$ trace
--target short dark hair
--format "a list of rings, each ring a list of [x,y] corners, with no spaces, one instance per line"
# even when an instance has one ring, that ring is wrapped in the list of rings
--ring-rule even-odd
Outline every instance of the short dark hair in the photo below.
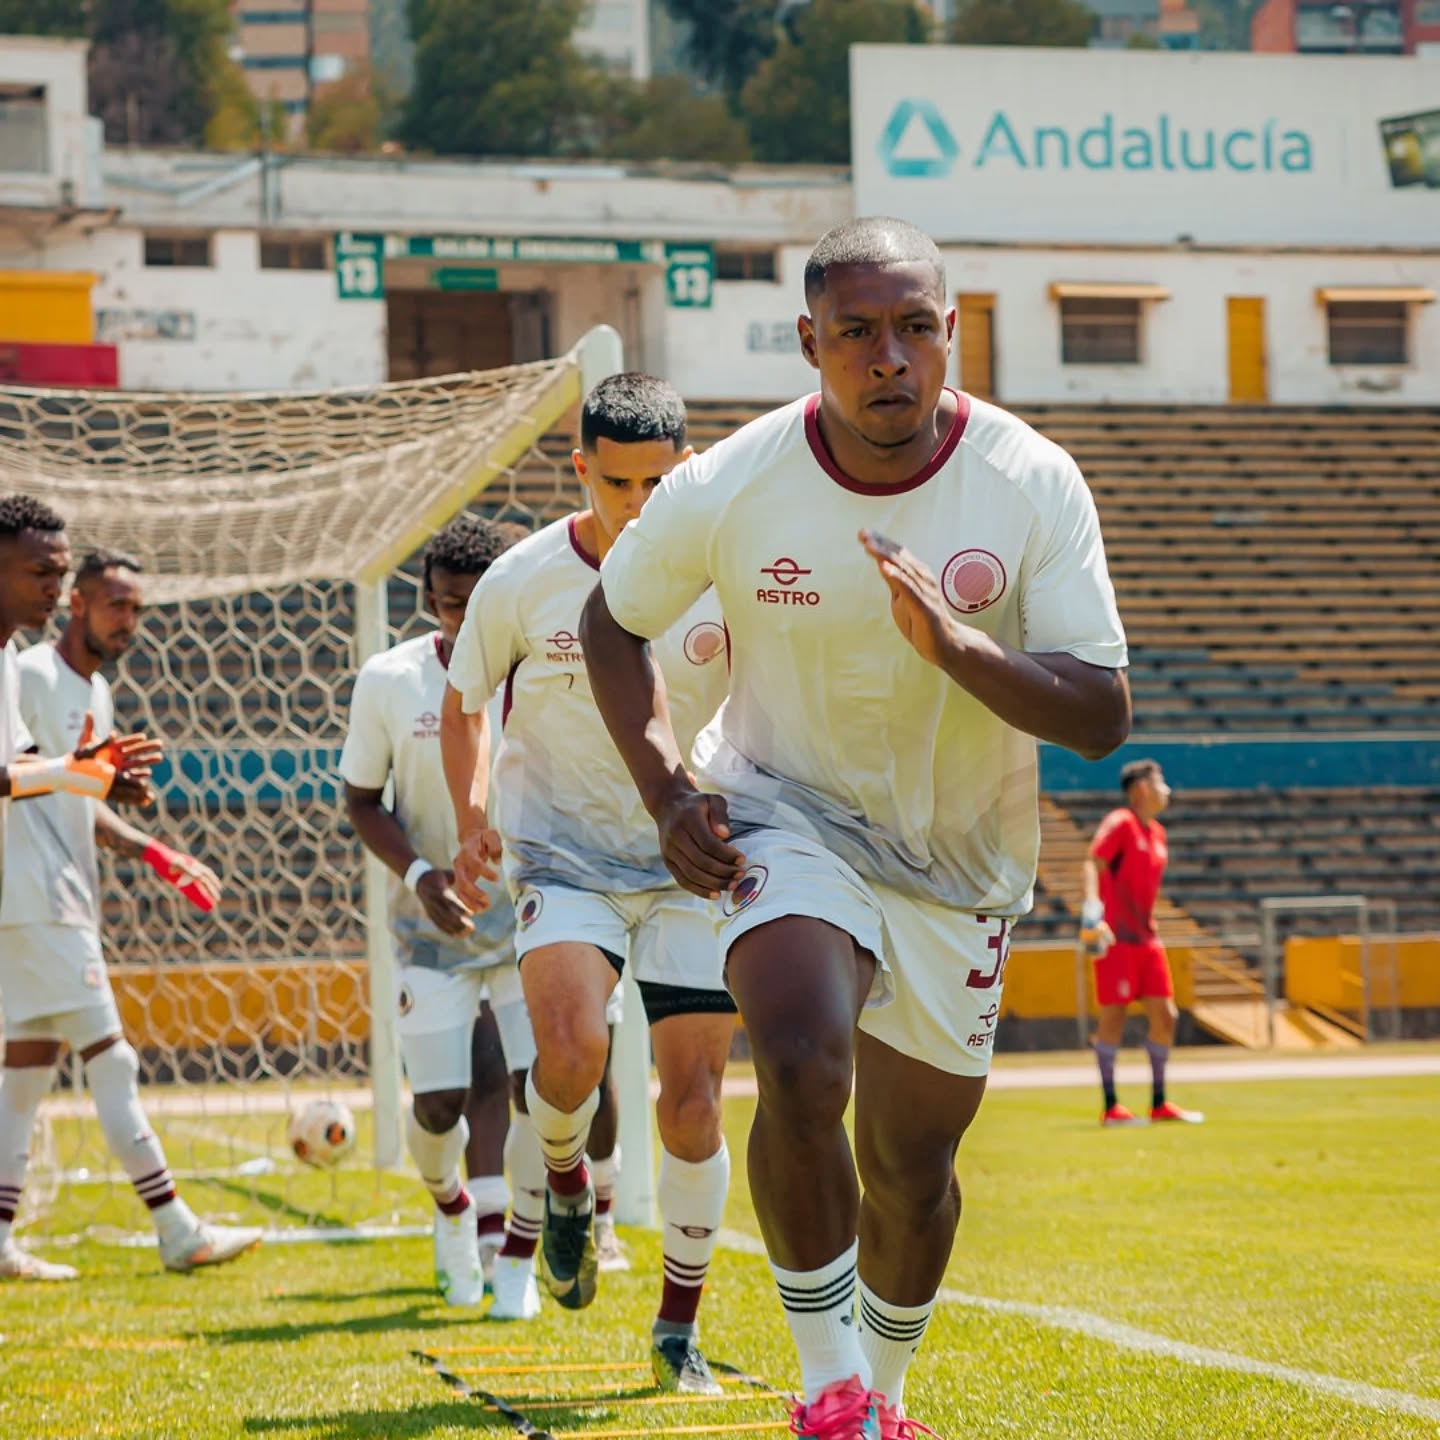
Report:
[[[933,239],[911,222],[891,217],[870,216],[856,218],[833,228],[821,237],[808,258],[804,273],[804,287],[807,303],[825,291],[831,268],[862,265],[886,265],[927,262],[935,268],[937,287],[943,297],[946,283],[943,257]]]
[[[126,552],[116,550],[96,549],[86,555],[75,573],[75,584],[101,577],[106,571],[114,569],[126,569],[138,574],[143,573],[143,566],[137,558]]]
[[[1142,780],[1150,778],[1161,771],[1160,762],[1146,758],[1130,761],[1123,766],[1120,776],[1120,786],[1123,792],[1127,793],[1132,785]]]
[[[495,523],[477,516],[462,514],[432,537],[425,549],[423,581],[426,590],[430,587],[433,568],[438,568],[459,575],[483,575],[493,562],[508,546]]]
[[[534,532],[531,526],[521,521],[509,520],[492,522],[500,535],[503,547],[507,549],[527,538]]]
[[[621,443],[670,440],[678,450],[684,447],[687,433],[687,416],[684,401],[668,383],[654,376],[636,371],[611,375],[598,383],[585,398],[581,415],[581,448],[593,451],[597,441],[602,438]]]
[[[0,497],[0,539],[16,539],[22,531],[29,529],[50,533],[59,533],[65,531],[65,522],[59,514],[43,502],[31,496],[17,493]]]

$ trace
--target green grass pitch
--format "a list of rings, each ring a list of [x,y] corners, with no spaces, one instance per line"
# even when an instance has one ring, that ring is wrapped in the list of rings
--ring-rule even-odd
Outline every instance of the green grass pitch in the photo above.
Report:
[[[955,1440],[1435,1440],[1440,1427],[1440,1078],[1234,1082],[1183,1088],[1182,1101],[1208,1111],[1206,1126],[1101,1132],[1089,1090],[998,1091],[989,1097],[960,1157],[967,1208],[946,1285],[959,1296],[942,1308],[911,1379],[911,1413]],[[577,1388],[643,1393],[642,1369],[550,1373],[553,1363],[638,1365],[646,1359],[648,1324],[659,1289],[658,1238],[630,1231],[634,1273],[604,1277],[597,1305],[578,1317],[549,1306],[534,1325],[505,1327],[443,1308],[432,1291],[428,1239],[270,1246],[222,1271],[182,1278],[161,1273],[154,1251],[91,1242],[44,1252],[82,1267],[83,1284],[0,1288],[0,1435],[12,1440],[110,1436],[298,1440],[515,1435],[511,1425],[422,1366],[411,1352],[431,1351],[457,1371],[535,1366],[534,1374],[462,1374],[473,1387],[557,1399],[523,1401],[535,1426],[565,1434],[661,1433],[671,1427],[713,1425],[713,1436],[785,1417],[775,1402],[720,1407],[580,1404]],[[786,1388],[797,1380],[787,1334],[763,1258],[733,1247],[718,1256],[702,1313],[707,1353]],[[744,1140],[753,1101],[732,1100],[726,1116],[737,1172],[727,1224],[752,1243],[757,1232],[744,1178]],[[227,1209],[225,1192],[193,1181],[186,1191],[195,1208]],[[137,1202],[120,1196],[114,1221],[138,1225]],[[340,1181],[374,1193],[374,1177],[358,1173]]]

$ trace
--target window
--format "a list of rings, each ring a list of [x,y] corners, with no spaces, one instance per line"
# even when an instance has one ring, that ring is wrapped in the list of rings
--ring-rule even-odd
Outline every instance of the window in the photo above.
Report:
[[[1140,299],[1076,297],[1060,299],[1062,364],[1140,364]]]
[[[1403,365],[1408,363],[1408,304],[1403,301],[1363,301],[1359,302],[1332,302],[1327,305],[1329,362],[1332,366],[1349,365]]]
[[[144,239],[144,264],[148,267],[178,267],[207,268],[211,266],[211,244],[209,235],[180,236],[147,234]]]
[[[752,281],[775,282],[777,278],[776,253],[772,250],[719,250],[716,254],[716,278],[720,281]]]
[[[0,171],[45,174],[48,170],[48,145],[45,91],[43,87],[0,85]]]
[[[262,237],[260,243],[260,264],[262,269],[326,270],[328,266],[325,242],[318,238]]]
[[[1414,17],[1416,27],[1440,27],[1440,0],[1417,0]]]

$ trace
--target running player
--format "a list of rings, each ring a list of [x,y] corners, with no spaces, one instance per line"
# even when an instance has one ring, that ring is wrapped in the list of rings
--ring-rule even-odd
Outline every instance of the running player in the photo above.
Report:
[[[433,537],[424,554],[424,602],[440,626],[367,660],[356,679],[341,764],[348,814],[362,841],[391,870],[390,918],[397,960],[399,1031],[404,1063],[413,1098],[406,1129],[408,1149],[435,1203],[434,1238],[437,1283],[450,1306],[480,1305],[487,1263],[492,1267],[495,1318],[530,1319],[539,1309],[533,1257],[542,1217],[543,1162],[527,1116],[518,1113],[505,1141],[514,1189],[513,1243],[506,1246],[492,1223],[481,1241],[477,1213],[503,1216],[507,1195],[504,1174],[490,1174],[466,1189],[458,1168],[470,1134],[465,1112],[471,1086],[474,1035],[482,994],[487,994],[499,1031],[504,1060],[493,1077],[505,1091],[513,1074],[518,1096],[535,1051],[514,956],[514,914],[501,889],[488,885],[471,907],[461,904],[448,863],[458,846],[440,754],[440,714],[452,652],[472,591],[506,546],[498,530],[487,521],[463,515]],[[394,784],[392,804],[383,801],[387,784]]]
[[[1146,759],[1127,763],[1120,774],[1125,803],[1101,820],[1083,867],[1084,898],[1081,915],[1081,942],[1093,955],[1099,1015],[1095,1048],[1104,1096],[1103,1125],[1135,1125],[1139,1119],[1116,1099],[1115,1068],[1129,1003],[1143,1002],[1148,1022],[1146,1048],[1152,1071],[1151,1121],[1202,1123],[1203,1114],[1181,1108],[1166,1098],[1165,1074],[1178,1016],[1168,956],[1155,928],[1154,909],[1168,858],[1167,835],[1158,818],[1169,805],[1171,792],[1158,762]]]
[[[822,237],[807,263],[800,346],[820,377],[820,392],[759,419],[676,471],[611,551],[580,627],[595,698],[656,824],[669,869],[690,891],[722,899],[727,976],[751,1041],[760,1092],[749,1152],[752,1194],[802,1368],[804,1395],[791,1422],[797,1434],[834,1440],[915,1434],[903,1411],[904,1376],[930,1320],[959,1219],[955,1153],[985,1090],[1012,922],[1030,908],[1038,845],[1035,736],[1099,758],[1124,740],[1130,722],[1125,648],[1091,497],[1072,460],[1013,416],[945,386],[953,329],[940,254],[930,238],[903,221],[861,218]],[[729,701],[695,744],[696,785],[670,729],[643,638],[662,634],[713,584],[729,626],[733,664]],[[853,1075],[859,1180],[843,1125]],[[860,1318],[852,1322],[859,1256]]]
[[[7,1232],[24,1183],[27,1143],[38,1105],[52,1086],[63,1042],[81,1058],[103,1135],[149,1211],[165,1268],[182,1272],[227,1261],[260,1243],[261,1231],[204,1224],[178,1196],[162,1147],[148,1124],[139,1095],[137,1054],[124,1036],[106,971],[100,936],[101,911],[97,845],[146,864],[205,909],[214,907],[221,883],[206,866],[135,829],[94,794],[57,793],[30,800],[10,816],[0,920],[0,991],[7,1020],[6,1073],[0,1111],[0,1225]],[[18,659],[21,719],[41,751],[61,754],[82,743],[85,732],[111,733],[114,705],[100,667],[118,660],[135,638],[142,609],[140,565],[126,554],[98,551],[81,563],[70,596],[70,617],[57,644],[37,643]],[[0,1258],[0,1272],[24,1278],[76,1278],[72,1267],[45,1265],[23,1256],[18,1265]]]
[[[492,874],[501,849],[518,919],[517,948],[539,1054],[528,1081],[529,1107],[547,1162],[544,1256],[550,1293],[566,1308],[584,1308],[596,1295],[595,1193],[584,1150],[610,1046],[604,1008],[628,959],[646,1007],[661,1090],[657,1114],[663,1147],[658,1196],[664,1227],[664,1291],[652,1334],[652,1360],[662,1386],[692,1393],[719,1393],[695,1340],[697,1309],[728,1190],[729,1159],[720,1126],[721,1079],[734,1029],[734,1007],[724,989],[713,925],[706,905],[681,891],[666,872],[650,825],[592,702],[576,628],[602,559],[669,470],[688,454],[684,405],[668,384],[629,373],[601,381],[584,400],[575,468],[591,507],[549,526],[505,554],[476,587],[453,657],[442,722],[447,774],[463,846],[454,866],[461,899],[480,901],[468,882]],[[725,631],[714,597],[696,595],[697,603],[656,646],[679,731],[690,736],[716,710],[726,690]],[[489,809],[485,702],[502,680],[507,685],[504,730],[494,770],[495,804]]]

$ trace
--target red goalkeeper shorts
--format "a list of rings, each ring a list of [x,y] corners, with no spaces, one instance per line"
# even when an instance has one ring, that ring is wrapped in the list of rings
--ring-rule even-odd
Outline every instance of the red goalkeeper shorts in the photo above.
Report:
[[[1133,1001],[1151,997],[1172,997],[1174,992],[1168,957],[1162,943],[1158,939],[1138,944],[1117,942],[1094,962],[1097,1001],[1101,1006],[1126,1005]]]

